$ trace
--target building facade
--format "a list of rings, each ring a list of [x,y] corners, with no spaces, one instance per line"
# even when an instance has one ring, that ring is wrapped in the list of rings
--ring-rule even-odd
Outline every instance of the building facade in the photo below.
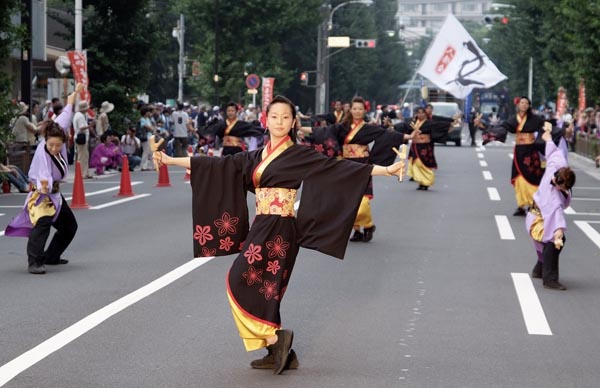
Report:
[[[408,45],[416,41],[425,36],[434,36],[440,28],[448,14],[453,13],[460,21],[470,21],[483,22],[485,15],[495,12],[492,1],[478,0],[407,0],[398,0],[398,9],[396,18],[400,27],[400,35]]]

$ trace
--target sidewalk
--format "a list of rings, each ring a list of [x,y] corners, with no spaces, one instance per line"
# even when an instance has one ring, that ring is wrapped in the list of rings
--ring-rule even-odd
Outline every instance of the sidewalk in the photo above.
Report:
[[[574,168],[581,170],[593,178],[600,181],[600,168],[596,168],[595,163],[592,159],[583,156],[573,152],[569,152],[569,164]]]

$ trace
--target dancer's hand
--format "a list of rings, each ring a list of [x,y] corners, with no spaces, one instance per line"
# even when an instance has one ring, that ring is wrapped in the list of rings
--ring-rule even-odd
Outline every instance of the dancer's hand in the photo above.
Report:
[[[401,180],[405,170],[405,164],[404,160],[401,160],[391,165],[386,167],[386,176],[397,176],[399,180]]]

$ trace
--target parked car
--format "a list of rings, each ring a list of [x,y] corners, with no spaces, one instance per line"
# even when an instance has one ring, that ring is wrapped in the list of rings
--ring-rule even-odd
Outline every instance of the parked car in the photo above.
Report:
[[[458,113],[462,113],[457,102],[432,102],[430,103],[433,107],[433,116],[441,116],[445,117],[452,118]],[[462,141],[461,136],[463,124],[462,120],[457,124],[456,124],[450,132],[448,136],[447,141],[454,142],[456,146],[461,146]],[[446,142],[438,142],[442,144],[446,144]]]

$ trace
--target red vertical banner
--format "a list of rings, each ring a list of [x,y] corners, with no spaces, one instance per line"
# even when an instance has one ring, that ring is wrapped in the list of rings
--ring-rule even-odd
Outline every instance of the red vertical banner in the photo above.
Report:
[[[586,101],[585,88],[584,79],[581,79],[579,86],[578,104],[578,108],[580,115],[586,108]]]
[[[91,100],[91,96],[88,90],[89,80],[87,70],[87,62],[85,53],[78,51],[69,51],[67,54],[70,61],[73,74],[76,83],[81,83],[84,87],[80,94],[80,100],[90,102]]]
[[[266,129],[266,109],[268,105],[269,105],[273,98],[273,89],[275,78],[271,77],[262,77],[262,108],[261,123]]]
[[[562,87],[560,87],[558,91],[556,106],[556,118],[560,120],[565,113],[567,108],[567,101],[566,90]]]

